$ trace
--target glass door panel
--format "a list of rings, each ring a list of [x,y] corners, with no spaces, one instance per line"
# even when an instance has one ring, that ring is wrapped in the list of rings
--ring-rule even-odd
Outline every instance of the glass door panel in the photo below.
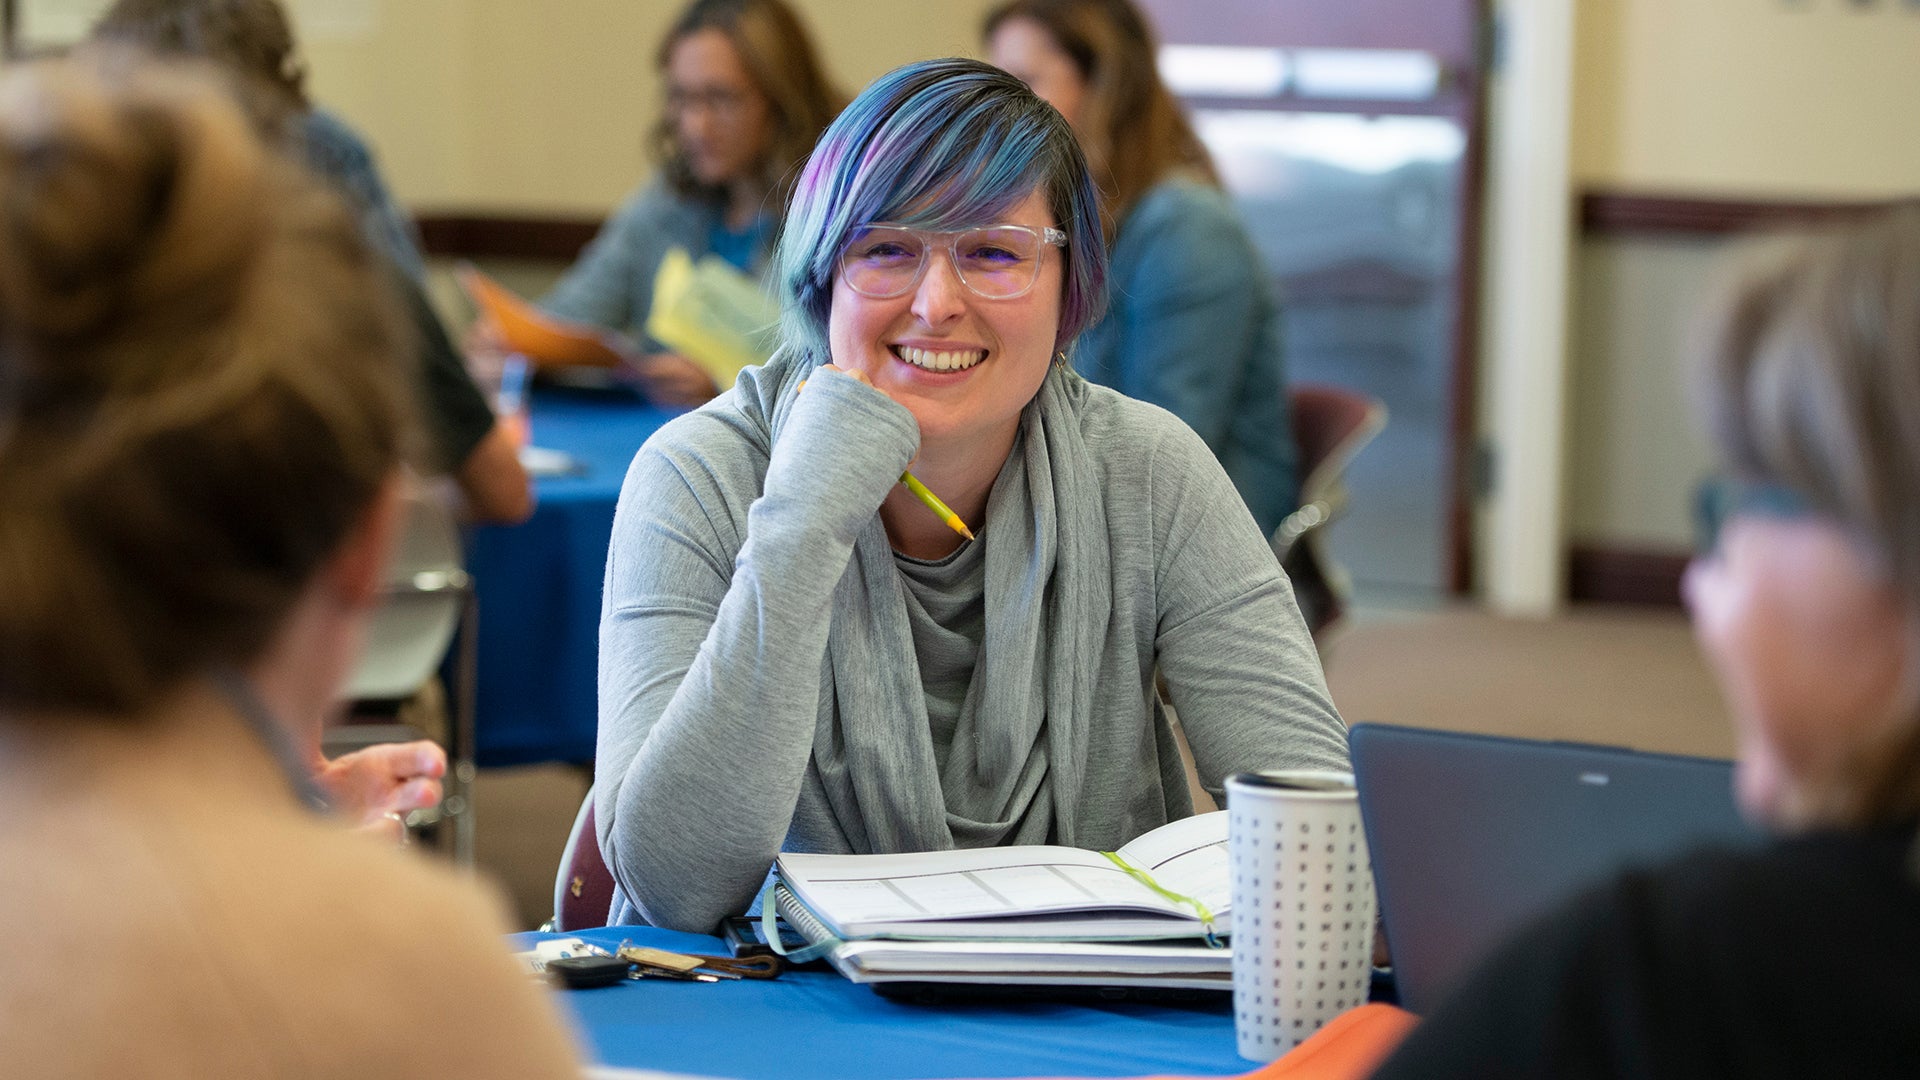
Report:
[[[1350,114],[1242,107],[1196,109],[1194,121],[1272,274],[1284,316],[1289,381],[1330,383],[1359,389],[1383,400],[1392,414],[1388,427],[1349,469],[1350,511],[1330,534],[1335,556],[1353,576],[1361,599],[1395,603],[1439,601],[1447,589],[1453,453],[1454,359],[1459,224],[1467,135],[1460,123],[1446,116]]]

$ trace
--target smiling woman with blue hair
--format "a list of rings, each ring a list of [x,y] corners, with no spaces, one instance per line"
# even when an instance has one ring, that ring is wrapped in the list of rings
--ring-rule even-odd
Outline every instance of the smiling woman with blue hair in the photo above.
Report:
[[[1077,334],[1100,315],[1106,263],[1096,191],[1073,133],[1058,113],[1006,72],[967,60],[909,64],[875,81],[827,130],[797,185],[775,263],[786,304],[786,348],[719,399],[663,428],[633,462],[615,524],[603,610],[596,801],[600,845],[619,883],[611,918],[701,931],[751,903],[777,851],[889,852],[1050,842],[1107,849],[1192,810],[1175,736],[1154,688],[1162,672],[1208,788],[1242,768],[1345,768],[1345,736],[1290,590],[1249,513],[1203,442],[1169,413],[1084,382],[1064,362]],[[898,483],[909,466],[971,529],[967,540]]]

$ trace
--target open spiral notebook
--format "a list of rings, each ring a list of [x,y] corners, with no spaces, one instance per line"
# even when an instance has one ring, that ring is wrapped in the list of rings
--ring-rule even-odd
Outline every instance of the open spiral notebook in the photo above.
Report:
[[[1110,854],[1056,846],[1024,846],[882,855],[781,855],[769,906],[842,973],[861,983],[916,982],[1230,989],[1231,953],[1222,941],[1229,896],[1224,812],[1186,818],[1151,831]]]

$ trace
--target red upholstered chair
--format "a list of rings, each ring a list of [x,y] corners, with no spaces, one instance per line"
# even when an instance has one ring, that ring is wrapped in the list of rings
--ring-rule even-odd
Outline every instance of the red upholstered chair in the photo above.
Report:
[[[546,929],[568,932],[605,925],[614,891],[614,879],[603,859],[597,843],[593,789],[589,788],[566,842],[555,883],[554,916]]]
[[[1281,522],[1271,539],[1274,551],[1289,575],[1306,621],[1316,640],[1342,616],[1351,589],[1346,573],[1332,558],[1325,543],[1325,528],[1343,512],[1348,500],[1343,474],[1356,454],[1385,427],[1388,413],[1383,403],[1358,391],[1322,384],[1296,384],[1286,390],[1301,481],[1298,508]]]

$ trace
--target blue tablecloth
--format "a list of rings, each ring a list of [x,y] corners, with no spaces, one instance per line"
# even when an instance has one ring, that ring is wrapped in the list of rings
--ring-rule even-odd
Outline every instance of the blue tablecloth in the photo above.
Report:
[[[477,527],[469,540],[468,563],[480,604],[476,709],[477,760],[483,765],[592,760],[595,745],[597,632],[605,562],[618,493],[628,465],[640,445],[676,412],[653,407],[629,392],[540,389],[531,399],[531,434],[534,445],[567,453],[582,466],[579,474],[538,478],[536,513],[518,527]]]
[[[1161,1073],[1226,1076],[1255,1068],[1236,1055],[1230,1002],[1222,995],[1218,1004],[1073,1003],[1026,1000],[1005,1003],[909,1004],[891,1001],[828,970],[791,970],[777,980],[702,984],[643,979],[608,988],[555,992],[574,1019],[591,1055],[603,1064],[718,1077],[858,1080],[895,1078],[1055,1076],[1132,1076]],[[642,927],[610,927],[568,935],[516,934],[518,950],[544,937],[576,936],[611,949],[623,939],[675,951],[725,955],[719,939]]]

